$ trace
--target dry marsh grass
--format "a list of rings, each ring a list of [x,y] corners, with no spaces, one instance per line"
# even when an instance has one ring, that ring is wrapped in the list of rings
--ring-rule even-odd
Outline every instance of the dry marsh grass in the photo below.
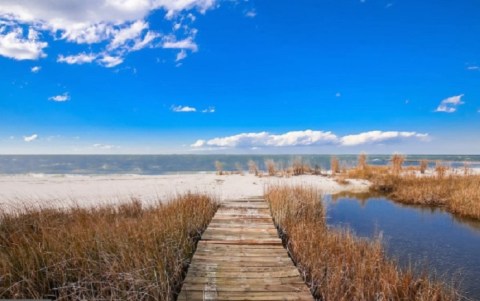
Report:
[[[455,291],[436,281],[430,280],[427,275],[416,276],[410,271],[401,271],[395,263],[386,259],[384,253],[381,242],[377,240],[371,241],[356,238],[351,232],[329,229],[326,224],[325,211],[317,190],[300,187],[284,187],[274,186],[267,188],[265,196],[269,203],[274,220],[289,251],[317,300],[454,300],[458,299]]]
[[[402,203],[443,207],[447,210],[455,214],[462,216],[476,219],[480,219],[480,175],[445,175],[443,168],[434,176],[421,177],[413,175],[394,176],[390,175],[385,175],[374,178],[371,190],[386,193],[394,200]]]
[[[408,204],[435,206],[442,207],[451,212],[460,216],[477,219],[480,219],[480,175],[474,175],[466,164],[459,173],[452,170],[441,162],[437,161],[434,169],[434,173],[430,175],[425,175],[428,165],[428,160],[421,160],[417,166],[402,167],[405,160],[404,156],[395,154],[391,158],[391,166],[375,166],[360,164],[355,168],[348,170],[345,175],[349,178],[357,178],[370,180],[372,182],[371,191],[384,193],[391,198],[396,201]],[[359,163],[363,161],[360,156]]]
[[[188,263],[195,249],[197,241],[216,211],[217,205],[209,196],[186,194],[166,204],[160,204],[146,208],[137,200],[118,206],[109,206],[87,209],[83,208],[59,209],[26,209],[20,212],[4,213],[0,216],[0,298],[54,298],[60,300],[173,300],[180,287]]]

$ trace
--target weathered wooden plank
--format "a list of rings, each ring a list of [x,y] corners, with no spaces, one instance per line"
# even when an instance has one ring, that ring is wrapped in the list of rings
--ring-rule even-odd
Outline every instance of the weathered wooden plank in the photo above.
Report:
[[[240,300],[249,300],[253,301],[260,300],[267,301],[272,300],[277,301],[281,300],[290,301],[298,300],[296,301],[305,300],[313,300],[312,297],[305,296],[298,294],[287,294],[284,292],[249,292],[247,296],[244,292],[217,292],[212,289],[208,289],[204,291],[194,291],[187,293],[182,292],[179,296],[177,300],[180,301],[193,301],[200,300],[198,301],[217,300],[233,301]]]
[[[313,300],[308,289],[283,246],[276,229],[273,224],[268,205],[262,199],[230,201],[223,203],[212,220],[197,246],[197,250],[192,260],[178,300]]]

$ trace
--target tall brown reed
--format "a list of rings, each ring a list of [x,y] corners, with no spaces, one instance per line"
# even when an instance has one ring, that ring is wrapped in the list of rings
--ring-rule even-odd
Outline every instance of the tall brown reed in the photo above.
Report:
[[[351,300],[457,300],[455,290],[447,288],[439,282],[429,280],[427,275],[416,276],[410,271],[401,271],[394,262],[385,258],[380,240],[370,241],[356,238],[350,231],[331,230],[326,226],[325,213],[318,191],[301,187],[288,187],[272,186],[267,189],[265,196],[270,205],[272,215],[291,256],[310,287],[314,297],[318,300],[330,300],[334,301]]]
[[[83,208],[59,209],[27,209],[13,213],[3,213],[0,218],[0,298],[53,298],[63,300],[173,300],[180,287],[188,263],[195,249],[196,242],[214,214],[217,206],[210,197],[200,195],[186,194],[167,204],[160,204],[150,207],[145,207],[137,200],[118,206],[110,206],[87,209]]]
[[[421,174],[425,174],[426,171],[428,167],[429,161],[425,159],[421,160],[420,159],[419,171],[420,169]]]
[[[269,176],[275,176],[277,172],[276,164],[275,164],[274,160],[270,159],[266,159],[268,160],[265,160],[265,166],[267,170]]]
[[[340,164],[338,158],[334,156],[331,157],[331,163],[330,161],[332,175],[333,175],[340,172]]]
[[[254,174],[256,176],[260,175],[259,174],[259,170],[257,165],[253,160],[249,160],[248,163],[249,172],[250,174]]]
[[[391,162],[392,174],[397,175],[399,175],[402,171],[402,167],[405,160],[405,156],[398,154],[393,154],[390,160]]]

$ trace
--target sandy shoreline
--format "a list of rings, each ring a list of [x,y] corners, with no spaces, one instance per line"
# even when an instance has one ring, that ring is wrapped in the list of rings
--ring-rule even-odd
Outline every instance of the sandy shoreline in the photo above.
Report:
[[[219,175],[207,173],[191,174],[159,175],[152,176],[136,175],[15,175],[0,175],[0,207],[5,208],[12,208],[20,206],[69,206],[73,205],[88,206],[100,204],[109,204],[127,201],[133,197],[140,199],[146,204],[160,200],[164,201],[182,193],[191,192],[205,193],[215,196],[220,200],[224,200],[253,197],[263,195],[264,187],[273,184],[305,185],[314,187],[325,193],[333,193],[348,190],[362,191],[368,188],[368,182],[360,180],[352,180],[349,185],[340,185],[330,178],[319,176],[306,175],[287,178],[269,177],[260,178],[250,174],[240,175]]]

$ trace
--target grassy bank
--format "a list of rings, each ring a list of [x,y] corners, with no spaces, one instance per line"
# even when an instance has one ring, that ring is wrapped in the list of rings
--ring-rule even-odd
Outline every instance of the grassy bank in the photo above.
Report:
[[[480,175],[476,175],[466,166],[460,170],[453,170],[443,165],[437,163],[436,167],[427,174],[427,168],[428,162],[425,160],[420,161],[418,166],[403,167],[404,157],[400,155],[392,155],[390,166],[374,166],[366,164],[366,155],[359,155],[359,164],[354,168],[345,171],[336,177],[340,179],[351,178],[367,179],[372,182],[371,191],[385,194],[390,198],[401,203],[443,207],[448,211],[463,217],[476,219],[480,219]]]
[[[334,230],[327,227],[325,217],[325,211],[318,192],[314,190],[300,187],[268,187],[266,193],[266,198],[269,203],[275,223],[281,233],[290,253],[310,287],[315,297],[319,300],[457,300],[456,293],[439,282],[430,280],[427,275],[416,276],[410,271],[401,271],[395,263],[385,258],[383,249],[380,241],[370,241],[359,239],[347,231]]]
[[[216,211],[217,205],[211,198],[202,195],[186,194],[166,204],[159,204],[144,209],[139,201],[133,200],[129,203],[117,206],[101,207],[90,209],[74,208],[66,210],[56,209],[26,210],[14,213],[3,213],[0,217],[0,298],[53,298],[75,300],[111,299],[128,300],[172,300],[183,279],[186,266],[193,253],[197,241]]]
[[[439,206],[444,208],[448,211],[461,216],[477,219],[480,219],[480,175],[465,175],[433,176],[421,177],[413,175],[404,175],[400,176],[390,175],[380,175],[372,178],[372,183],[371,190],[386,193],[391,198],[396,201],[409,204],[427,205],[432,206]]]

